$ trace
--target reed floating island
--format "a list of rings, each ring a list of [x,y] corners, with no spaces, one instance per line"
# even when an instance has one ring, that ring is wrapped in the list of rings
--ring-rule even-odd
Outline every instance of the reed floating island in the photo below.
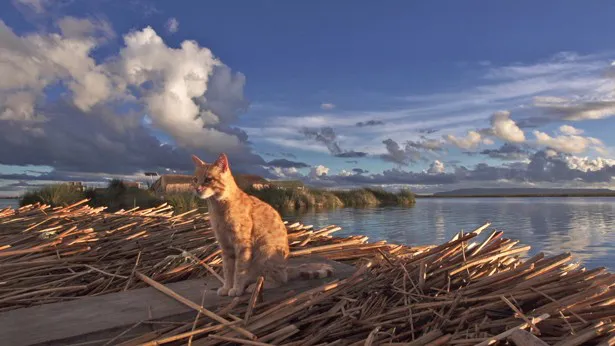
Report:
[[[216,298],[211,288],[221,280],[221,257],[206,215],[192,211],[175,216],[171,207],[164,204],[156,208],[123,210],[113,213],[87,206],[85,200],[70,206],[54,208],[38,204],[0,211],[0,340],[11,345],[41,344],[48,345],[217,345],[221,344],[270,345],[554,345],[615,345],[615,276],[602,268],[587,270],[573,260],[571,254],[525,256],[530,247],[504,237],[502,231],[490,230],[488,223],[471,232],[460,232],[448,242],[435,246],[402,246],[382,242],[368,243],[365,236],[333,237],[340,227],[332,226],[319,229],[297,223],[287,224],[292,261],[299,262],[315,257],[337,262],[340,273],[327,280],[304,280],[280,289],[264,290],[260,279],[253,293],[237,298]]]

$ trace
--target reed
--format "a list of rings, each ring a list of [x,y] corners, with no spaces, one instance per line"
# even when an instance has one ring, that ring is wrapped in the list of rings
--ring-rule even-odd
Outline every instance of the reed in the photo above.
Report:
[[[570,254],[548,256],[541,253],[529,258],[524,255],[529,248],[484,225],[469,233],[460,232],[447,242],[436,246],[401,246],[384,242],[368,243],[365,236],[333,237],[340,227],[332,226],[319,229],[297,223],[287,225],[292,257],[312,254],[354,265],[357,269],[354,275],[304,292],[272,300],[258,300],[258,292],[216,310],[207,310],[165,288],[164,284],[197,277],[221,275],[220,253],[205,213],[193,211],[178,214],[167,204],[145,209],[136,208],[107,213],[104,207],[93,208],[83,200],[62,208],[39,204],[0,210],[0,311],[4,311],[82,297],[152,286],[195,310],[196,316],[175,324],[153,323],[152,330],[139,335],[124,333],[111,340],[129,344],[184,344],[188,342],[200,345],[238,344],[253,345],[325,345],[504,345],[520,342],[536,345],[612,344],[615,336],[615,276],[602,268],[587,270],[574,261]]]

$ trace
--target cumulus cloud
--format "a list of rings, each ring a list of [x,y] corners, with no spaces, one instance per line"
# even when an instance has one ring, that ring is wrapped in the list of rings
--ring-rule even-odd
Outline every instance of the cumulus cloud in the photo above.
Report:
[[[104,39],[105,38],[111,38],[115,36],[115,33],[110,24],[106,21],[88,18],[88,19],[72,17],[73,16],[67,16],[60,19],[56,24],[59,29],[62,36],[69,39],[88,39],[93,36]]]
[[[367,156],[367,153],[353,150],[342,150],[337,140],[337,136],[333,128],[329,127],[323,127],[319,129],[303,128],[300,131],[306,138],[314,140],[317,142],[324,144],[332,155],[337,157],[344,158],[354,158],[363,157]]]
[[[380,158],[385,161],[397,164],[398,165],[408,165],[415,162],[420,158],[420,154],[418,151],[411,148],[407,150],[409,148],[403,148],[395,141],[389,138],[381,143],[384,143],[388,153],[380,155]]]
[[[516,143],[520,143],[525,141],[525,134],[510,117],[510,112],[506,111],[498,111],[492,115],[491,122],[492,128],[494,135],[506,141]]]
[[[433,162],[432,163],[427,171],[427,173],[432,174],[441,174],[445,172],[445,167],[444,163],[438,160],[436,160]]]
[[[331,110],[335,108],[336,107],[335,104],[329,103],[322,103],[320,106],[321,109],[326,110]]]
[[[465,137],[457,137],[453,135],[449,134],[442,136],[446,141],[456,146],[461,149],[465,149],[468,150],[476,148],[481,142],[482,137],[480,133],[472,130],[473,131],[469,131]]]
[[[509,160],[511,161],[528,159],[529,152],[517,145],[509,143],[504,143],[500,148],[494,149],[486,149],[480,152],[480,154],[490,156],[488,157],[504,160]]]
[[[609,168],[615,166],[615,160],[606,158],[598,157],[596,158],[580,157],[572,155],[566,155],[561,158],[568,164],[569,169],[578,170],[584,172],[600,171]]]
[[[584,133],[584,131],[580,129],[578,129],[572,126],[568,125],[563,125],[559,127],[559,130],[562,134],[567,135],[580,135]]]
[[[277,178],[301,178],[303,177],[297,168],[293,167],[270,167],[269,172]]]
[[[206,92],[211,78],[211,83],[215,88],[228,90],[230,95],[218,95],[223,97],[223,102],[237,102],[239,108],[244,102],[242,92],[246,77],[240,74],[232,75],[227,67],[214,57],[209,49],[200,47],[194,41],[184,41],[179,49],[169,48],[151,27],[131,33],[124,36],[125,46],[120,52],[123,72],[128,83],[135,86],[144,86],[147,82],[148,88],[142,90],[145,94],[144,101],[155,126],[172,135],[179,145],[191,148],[208,147],[215,151],[236,150],[242,145],[237,136],[218,130],[216,126],[225,124],[224,114],[214,111],[215,104],[209,102]],[[218,80],[213,80],[216,73],[220,75]]]
[[[207,49],[192,41],[185,41],[177,48],[171,48],[149,27],[126,34],[118,55],[109,56],[100,64],[92,57],[92,52],[107,41],[113,32],[107,23],[96,20],[65,17],[56,23],[59,32],[16,35],[4,22],[0,21],[0,74],[4,76],[0,81],[0,161],[6,164],[25,165],[30,164],[49,165],[60,171],[116,171],[133,172],[137,170],[170,167],[174,169],[190,169],[186,159],[190,153],[202,154],[205,159],[215,158],[219,152],[227,152],[235,168],[253,167],[257,172],[265,162],[248,147],[247,134],[233,125],[248,105],[243,95],[245,76],[234,73]],[[59,98],[46,99],[45,90],[50,86],[66,87]],[[161,131],[170,136],[171,144],[164,145],[151,134],[151,129]],[[147,113],[147,123],[143,118],[142,113]]]
[[[539,184],[555,186],[586,185],[611,183],[615,174],[615,161],[601,158],[591,159],[576,157],[569,154],[556,153],[548,150],[542,150],[530,155],[528,162],[513,162],[500,166],[491,166],[485,163],[481,163],[469,168],[462,165],[453,165],[452,172],[446,172],[444,162],[434,161],[427,170],[420,172],[406,171],[398,168],[385,170],[381,173],[369,174],[357,170],[352,174],[345,170],[333,176],[325,166],[313,167],[309,175],[297,175],[294,177],[304,180],[308,185],[331,187],[352,187],[369,185],[390,187],[395,186],[409,186],[425,188],[430,186],[445,189],[449,186],[496,186],[506,185],[512,187],[524,185],[534,185]]]
[[[415,141],[410,140],[406,142],[407,147],[413,148],[418,150],[431,151],[444,151],[444,142],[440,140],[436,139],[430,139],[423,136],[419,140]]]
[[[166,28],[169,33],[175,33],[178,31],[179,27],[179,21],[174,17],[172,17],[168,19],[166,23]]]
[[[385,161],[405,166],[420,160],[426,160],[422,155],[432,153],[443,151],[445,143],[441,140],[435,139],[431,139],[421,136],[420,140],[409,140],[405,142],[403,148],[399,143],[392,139],[385,140],[381,143],[385,144],[386,153],[380,155],[380,158]]]
[[[96,28],[106,26],[99,23],[86,20],[80,21],[75,25],[84,27],[77,28],[65,23],[75,23],[75,19],[65,18],[60,23],[62,30],[67,32],[68,37],[60,34],[32,34],[24,36],[17,36],[4,22],[0,21],[0,74],[4,76],[0,82],[0,99],[4,104],[0,110],[4,118],[11,118],[16,121],[18,116],[23,120],[32,120],[33,116],[32,112],[34,100],[41,96],[46,87],[57,82],[64,82],[72,94],[73,103],[82,110],[87,111],[97,103],[107,100],[111,95],[112,82],[105,67],[97,65],[94,59],[90,55],[93,49],[97,47],[101,41],[101,37],[96,36]],[[28,108],[24,103],[24,97],[27,93],[32,106]],[[21,102],[15,101],[15,94],[19,94]]]
[[[358,168],[353,168],[352,171],[357,174],[364,174],[369,173],[369,171],[364,169]]]
[[[329,171],[329,168],[322,165],[316,165],[318,166],[314,166],[310,169],[309,176],[310,178],[314,179],[318,179],[323,176],[327,175]]]
[[[536,143],[539,145],[548,147],[562,153],[577,154],[585,152],[591,147],[601,149],[605,146],[599,139],[591,137],[585,137],[577,135],[562,135],[553,137],[546,133],[536,130],[533,132],[536,139]]]
[[[333,128],[329,127],[324,127],[319,129],[302,128],[300,131],[304,136],[310,139],[314,140],[327,146],[328,150],[333,154],[337,154],[343,152],[339,145],[337,141],[337,136]]]

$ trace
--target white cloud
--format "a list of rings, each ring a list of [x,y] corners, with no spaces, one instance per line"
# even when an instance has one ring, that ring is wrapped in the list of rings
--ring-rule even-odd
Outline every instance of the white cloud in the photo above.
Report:
[[[329,103],[322,103],[320,106],[321,109],[326,110],[331,110],[335,108],[336,107],[335,104]]]
[[[115,33],[109,22],[92,19],[84,19],[67,16],[60,19],[57,24],[63,37],[68,38],[76,38],[87,39],[98,35],[109,38],[114,37]]]
[[[64,81],[71,91],[74,104],[82,110],[87,111],[95,104],[109,98],[111,94],[111,82],[105,67],[97,65],[94,59],[90,57],[90,53],[99,44],[99,39],[92,36],[83,36],[87,31],[91,34],[101,24],[92,22],[84,21],[79,22],[80,29],[73,28],[73,24],[68,24],[69,30],[66,23],[75,23],[70,19],[63,19],[61,22],[66,30],[76,37],[65,37],[59,34],[33,34],[21,37],[17,36],[4,22],[0,21],[0,75],[4,76],[0,82],[0,99],[9,99],[13,93],[21,93],[26,92],[33,96],[41,95],[45,87],[57,81]],[[21,103],[21,110],[9,109],[10,104],[4,106],[5,110],[0,110],[4,114],[10,113],[23,115],[25,121],[32,116],[22,110],[28,107]],[[30,101],[34,101],[35,97],[30,97]],[[33,103],[30,108],[34,108]]]
[[[43,121],[44,117],[40,116],[36,117],[34,106],[36,95],[25,91],[11,93],[3,96],[0,92],[0,104],[4,104],[4,109],[0,109],[0,120],[23,121],[31,122],[34,121]]]
[[[469,131],[465,137],[457,137],[453,135],[449,134],[442,137],[450,143],[462,149],[468,150],[476,148],[480,144],[481,140],[481,134],[476,131]]]
[[[176,33],[178,31],[179,27],[179,21],[174,17],[170,17],[172,18],[169,18],[166,24],[166,29],[167,27],[168,32],[172,33]]]
[[[536,139],[536,144],[547,147],[563,153],[576,154],[582,153],[588,150],[589,148],[594,147],[599,149],[604,147],[603,143],[599,139],[591,137],[585,137],[577,135],[562,135],[553,137],[544,132],[536,130],[533,132]]]
[[[317,179],[322,176],[325,175],[327,175],[329,171],[329,168],[322,165],[316,165],[318,166],[314,166],[310,169],[309,176],[310,178]]]
[[[572,126],[568,125],[563,125],[559,127],[559,130],[562,134],[567,135],[579,135],[583,134],[584,131],[580,129],[578,129]]]
[[[536,97],[534,101],[534,106],[544,111],[553,117],[573,121],[602,119],[615,115],[615,87],[615,83],[607,81],[610,85],[604,89],[611,89],[610,93],[598,92],[582,98],[570,99],[555,97]]]
[[[270,167],[269,170],[270,172],[279,178],[295,178],[301,176],[301,174],[297,168],[293,167],[284,168],[282,167]]]
[[[606,167],[615,166],[615,160],[599,157],[596,158],[580,157],[572,155],[568,155],[563,158],[566,163],[567,163],[569,168],[579,170],[584,172],[593,171],[597,171],[601,170]]]
[[[491,119],[491,123],[494,134],[498,137],[506,141],[516,143],[520,143],[525,141],[525,134],[510,117],[510,112],[506,111],[498,111],[492,115]]]
[[[484,138],[482,141],[483,144],[486,145],[492,145],[496,143],[492,140],[493,139],[488,138]]]
[[[432,174],[440,174],[445,172],[445,167],[444,163],[438,160],[436,160],[433,162],[432,163],[427,171],[427,173]]]
[[[550,158],[558,156],[558,155],[557,151],[556,151],[552,149],[548,149],[546,150],[545,151],[545,155]]]
[[[36,112],[38,105],[46,102],[43,96],[46,87],[56,84],[65,85],[70,92],[68,96],[74,105],[83,112],[89,112],[98,105],[113,106],[116,100],[145,107],[153,126],[169,134],[180,147],[216,152],[244,153],[250,151],[245,144],[245,135],[231,127],[247,104],[243,96],[245,77],[239,73],[233,73],[205,47],[201,47],[194,41],[183,41],[178,49],[167,46],[160,36],[150,27],[126,34],[118,55],[109,56],[99,65],[91,53],[114,34],[109,24],[103,21],[65,17],[55,23],[60,33],[38,33],[18,36],[4,22],[0,21],[0,77],[0,119],[27,122],[40,121],[45,118]],[[122,122],[119,116],[112,121]]]

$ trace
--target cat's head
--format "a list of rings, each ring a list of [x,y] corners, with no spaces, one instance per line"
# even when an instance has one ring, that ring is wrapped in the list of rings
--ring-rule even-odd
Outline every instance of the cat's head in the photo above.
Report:
[[[223,196],[228,187],[233,181],[232,175],[231,175],[227,157],[223,152],[214,163],[208,164],[193,154],[192,159],[195,165],[195,171],[193,181],[194,192],[198,198],[205,199],[209,198],[213,196],[219,198]]]

